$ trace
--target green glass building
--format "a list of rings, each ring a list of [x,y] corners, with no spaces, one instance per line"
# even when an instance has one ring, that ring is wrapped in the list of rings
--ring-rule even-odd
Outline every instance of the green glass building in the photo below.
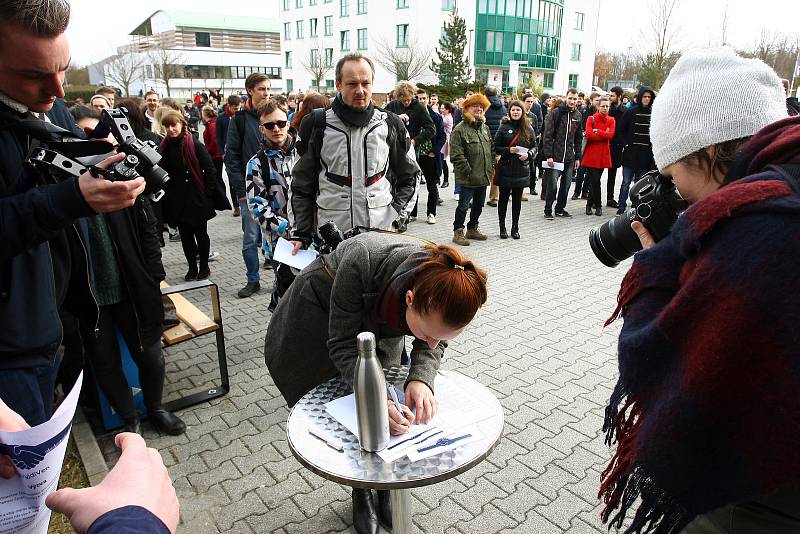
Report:
[[[543,80],[545,87],[552,87],[554,73],[558,68],[564,0],[476,0],[476,27],[474,49],[474,60],[476,78],[487,82],[490,67],[503,69],[502,87],[507,89],[509,60],[526,61],[528,66],[522,66],[521,79],[523,82],[530,74],[530,70],[544,71]]]

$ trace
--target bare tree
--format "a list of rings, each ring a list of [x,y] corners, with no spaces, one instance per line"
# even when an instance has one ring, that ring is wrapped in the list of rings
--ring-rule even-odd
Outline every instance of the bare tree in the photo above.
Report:
[[[428,66],[431,56],[431,51],[420,46],[416,40],[409,41],[405,47],[396,47],[382,38],[375,41],[377,52],[374,56],[375,61],[389,72],[395,75],[397,81],[402,80],[413,81],[429,70]]]
[[[144,63],[143,58],[130,52],[126,52],[112,57],[104,66],[105,77],[122,89],[124,95],[130,95],[130,85],[139,75]]]
[[[762,28],[758,37],[751,48],[738,51],[742,56],[760,59],[772,67],[780,77],[792,80],[796,59],[800,50],[800,34],[783,34],[766,28]]]
[[[184,71],[184,59],[182,55],[176,51],[164,48],[152,48],[148,53],[148,60],[152,63],[154,77],[156,81],[162,83],[165,87],[167,96],[171,96],[170,91],[170,84],[172,80],[179,77]]]
[[[658,0],[652,10],[648,26],[640,32],[639,40],[643,45],[640,52],[640,58],[642,62],[642,68],[646,71],[647,77],[643,71],[641,78],[647,80],[655,89],[659,89],[680,55],[676,45],[681,35],[681,28],[675,23],[675,13],[683,0]]]
[[[302,65],[310,74],[318,92],[323,93],[322,87],[328,74],[333,69],[332,57],[328,57],[320,41],[316,40],[314,46],[309,52],[309,56],[301,61]]]

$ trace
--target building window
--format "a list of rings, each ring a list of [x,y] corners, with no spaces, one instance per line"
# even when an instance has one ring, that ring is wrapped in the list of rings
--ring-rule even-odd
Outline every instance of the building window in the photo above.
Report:
[[[396,47],[401,48],[408,48],[408,24],[402,24],[396,26]]]
[[[486,32],[487,36],[486,49],[487,52],[502,52],[503,46],[503,32],[495,32],[489,31]]]
[[[399,9],[404,9],[409,7],[408,2],[408,0],[396,0],[396,8]]]
[[[325,36],[332,36],[332,16],[325,16],[324,19],[324,32]]]
[[[327,79],[326,82],[326,88],[329,92],[334,90],[334,80],[332,79]]]
[[[303,6],[303,0],[295,0],[295,4],[296,8],[302,8]]]
[[[357,14],[366,14],[367,12],[367,0],[357,0]]]
[[[308,5],[311,6],[316,6],[317,4],[317,0],[309,0]]]
[[[145,73],[147,78],[153,78],[153,65],[149,64],[148,64],[146,65],[145,66]]]
[[[569,74],[568,83],[569,87],[573,88],[577,88],[578,84],[578,74]]]
[[[345,17],[349,16],[349,0],[340,0],[340,15],[341,17]]]
[[[349,30],[345,30],[340,32],[340,50],[344,51],[348,51],[350,49],[349,46]]]
[[[514,52],[522,54],[528,54],[529,38],[529,34],[515,34],[515,45]]]
[[[362,28],[357,30],[358,48],[360,50],[367,50],[368,46],[367,28]]]
[[[293,80],[291,79],[286,79],[286,91],[289,92],[293,91]]]
[[[284,39],[287,40],[291,40],[291,24],[290,22],[286,22],[285,24],[284,22]]]
[[[291,69],[292,67],[292,54],[290,51],[286,51],[285,54],[285,68],[287,69]]]
[[[311,38],[315,38],[318,34],[317,35],[318,19],[316,18],[312,18],[314,19],[309,19],[309,33]]]
[[[319,68],[319,54],[317,49],[311,49],[310,52],[310,57],[311,69],[315,69]]]
[[[576,12],[575,15],[575,24],[574,29],[577,30],[584,30],[584,24],[585,14],[580,12]]]
[[[572,47],[571,58],[572,61],[580,61],[581,59],[581,51],[582,45],[578,43],[572,43]]]
[[[489,76],[489,69],[481,69],[475,68],[475,81],[484,84],[488,84]]]
[[[553,89],[554,83],[554,73],[549,72],[551,73],[545,72],[547,73],[543,73],[543,87],[546,89]]]
[[[325,56],[324,62],[325,60],[325,66],[329,67],[333,65],[333,52],[334,52],[333,48],[325,48],[324,52]]]
[[[304,37],[303,22],[302,20],[298,20],[297,22],[296,20],[296,38],[301,39]]]
[[[210,36],[210,32],[195,32],[195,43],[196,47],[211,47]]]
[[[332,3],[333,0],[323,0],[323,3]]]
[[[283,3],[283,10],[285,11],[289,11],[290,9],[290,0],[283,0],[282,5]]]
[[[455,6],[455,0],[442,0],[442,10],[445,11],[453,11]]]

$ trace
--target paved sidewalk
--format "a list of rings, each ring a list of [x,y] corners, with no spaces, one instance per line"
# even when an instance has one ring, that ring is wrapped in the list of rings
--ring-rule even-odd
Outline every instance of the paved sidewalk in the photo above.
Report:
[[[616,378],[615,346],[619,323],[604,329],[602,324],[615,307],[617,289],[629,263],[612,270],[596,261],[587,242],[588,229],[614,215],[610,208],[603,218],[584,215],[585,200],[568,202],[573,219],[543,220],[543,201],[533,198],[523,204],[520,241],[498,239],[497,208],[485,207],[480,228],[491,237],[463,250],[489,272],[489,301],[466,332],[450,344],[442,366],[471,376],[494,391],[504,408],[506,419],[504,438],[487,460],[453,480],[413,491],[414,522],[423,531],[433,533],[495,533],[606,532],[599,521],[598,476],[611,454],[601,438],[602,412]],[[210,222],[212,249],[222,254],[211,266],[213,280],[220,285],[232,390],[227,397],[180,412],[189,428],[183,437],[161,436],[145,424],[145,439],[162,453],[180,498],[183,522],[178,532],[198,534],[222,532],[293,533],[351,532],[349,490],[306,471],[292,456],[286,443],[285,422],[288,412],[263,363],[263,339],[270,316],[267,310],[272,271],[262,270],[262,291],[250,299],[238,299],[235,292],[245,283],[240,222],[225,211]],[[216,368],[213,335],[166,350],[168,393],[193,391],[214,383]],[[444,243],[451,242],[454,201],[451,187],[442,191],[446,199],[433,226],[421,219],[409,225],[409,233]],[[179,283],[186,269],[179,243],[168,243],[163,255],[169,283]],[[420,211],[424,212],[424,186]]]

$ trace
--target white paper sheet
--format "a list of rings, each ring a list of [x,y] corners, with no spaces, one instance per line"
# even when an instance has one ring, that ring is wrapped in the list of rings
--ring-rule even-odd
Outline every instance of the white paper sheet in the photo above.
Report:
[[[292,255],[293,244],[280,236],[277,242],[273,256],[274,260],[279,262],[301,270],[317,258],[317,252],[308,250],[299,250],[296,255]]]
[[[83,379],[82,372],[75,385],[49,421],[27,430],[15,432],[0,431],[1,452],[11,457],[17,469],[18,476],[8,480],[0,479],[0,533],[46,534],[51,513],[45,505],[46,496],[57,489],[72,423]]]
[[[435,381],[436,398],[439,402],[438,414],[426,425],[412,425],[406,434],[399,436],[391,436],[388,447],[377,453],[385,462],[392,462],[407,455],[411,458],[411,453],[415,453],[418,459],[434,455],[474,441],[476,439],[462,440],[450,446],[434,449],[428,454],[417,453],[416,449],[430,444],[443,437],[454,437],[470,432],[479,439],[483,437],[476,431],[476,424],[494,415],[491,409],[479,402],[459,388],[458,383],[445,375],[438,374]],[[358,436],[358,432],[354,394],[349,395],[326,403],[326,411],[352,433]],[[403,391],[399,391],[398,395],[404,403]]]
[[[544,162],[543,163],[543,168],[546,169],[552,169],[560,171],[564,171],[564,164],[565,163],[561,162],[554,161],[552,167],[549,166],[546,161]]]

